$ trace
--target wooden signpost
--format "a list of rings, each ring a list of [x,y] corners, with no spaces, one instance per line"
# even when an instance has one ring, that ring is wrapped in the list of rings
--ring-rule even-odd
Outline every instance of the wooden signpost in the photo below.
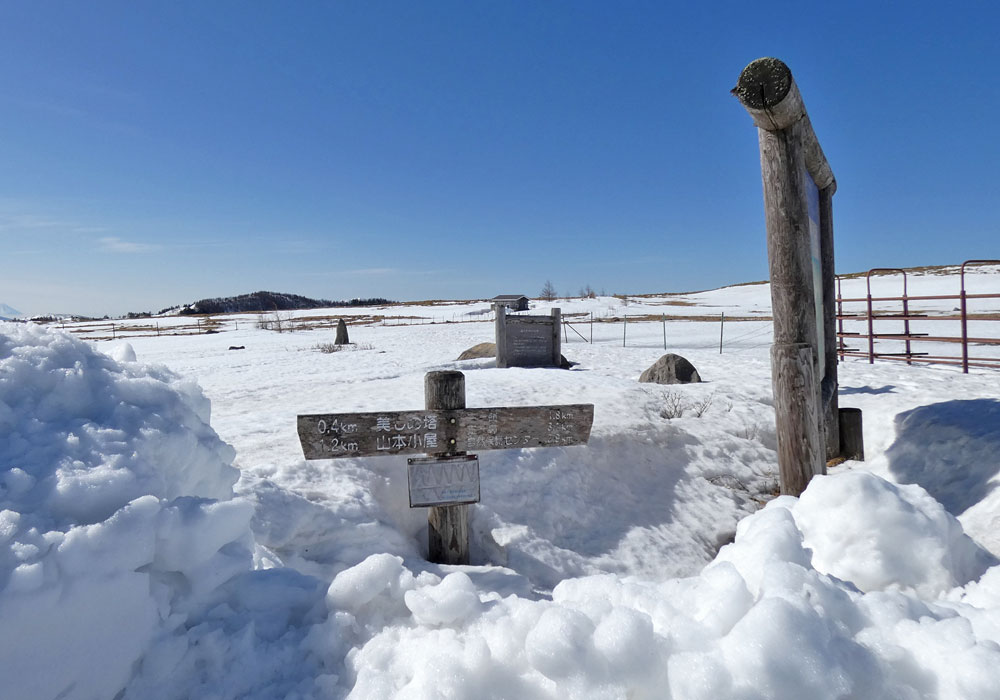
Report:
[[[814,133],[800,93],[786,64],[776,58],[760,58],[745,67],[733,92],[751,115],[758,130],[761,159],[775,341],[771,352],[781,492],[799,496],[813,475],[825,473],[826,460],[839,454],[838,392],[835,315],[832,199],[837,182]]]
[[[429,559],[438,563],[465,564],[469,562],[468,531],[468,504],[479,502],[479,468],[477,456],[466,454],[468,450],[486,450],[580,445],[588,441],[595,407],[591,404],[520,407],[465,408],[464,374],[456,371],[438,371],[425,375],[425,410],[303,415],[298,416],[298,433],[306,460],[423,454],[431,456],[408,460],[408,480],[411,507],[429,507]]]

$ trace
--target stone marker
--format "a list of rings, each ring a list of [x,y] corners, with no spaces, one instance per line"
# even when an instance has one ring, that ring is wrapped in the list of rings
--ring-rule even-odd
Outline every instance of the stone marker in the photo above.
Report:
[[[345,345],[349,344],[349,340],[346,322],[342,318],[338,320],[335,342],[334,345]]]
[[[659,358],[656,362],[641,374],[639,381],[643,383],[672,384],[697,383],[702,381],[697,370],[686,358],[672,353],[668,353]]]

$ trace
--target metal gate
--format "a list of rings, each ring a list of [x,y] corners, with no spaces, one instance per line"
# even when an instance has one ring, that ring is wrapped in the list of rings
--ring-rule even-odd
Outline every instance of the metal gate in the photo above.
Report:
[[[866,357],[870,363],[880,359],[939,364],[960,365],[966,374],[970,367],[1000,368],[1000,311],[969,312],[969,300],[1000,299],[1000,274],[989,278],[998,290],[991,293],[969,293],[966,288],[966,272],[968,267],[980,265],[1000,265],[1000,260],[970,260],[961,264],[958,293],[942,295],[909,295],[906,270],[891,268],[874,268],[865,275],[867,293],[865,297],[844,298],[840,290],[844,277],[837,275],[837,293],[838,353],[840,357]],[[871,277],[880,273],[897,273],[902,275],[902,296],[872,296]],[[951,311],[919,312],[910,307],[914,303],[953,300],[959,304]],[[981,330],[983,322],[991,322],[991,332],[970,336],[970,323],[975,323],[975,330]],[[949,336],[943,329],[945,321],[952,326],[958,321],[960,332]],[[946,354],[945,348],[960,345],[961,355]],[[849,341],[860,341],[868,347],[848,347]],[[913,351],[914,343],[921,345],[926,351]],[[970,356],[970,345],[976,351]]]

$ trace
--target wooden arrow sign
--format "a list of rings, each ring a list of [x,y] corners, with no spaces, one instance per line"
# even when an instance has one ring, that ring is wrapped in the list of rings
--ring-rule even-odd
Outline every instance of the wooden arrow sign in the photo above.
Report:
[[[577,445],[587,443],[593,421],[594,407],[590,404],[525,407],[497,407],[415,411],[298,415],[298,431],[305,459],[326,459],[416,454],[441,454],[479,450],[527,448]]]

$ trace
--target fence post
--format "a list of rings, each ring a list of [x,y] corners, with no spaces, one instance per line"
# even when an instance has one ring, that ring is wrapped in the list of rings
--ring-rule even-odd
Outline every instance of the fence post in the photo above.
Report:
[[[867,318],[868,334],[869,356],[869,363],[874,364],[874,338],[873,309],[872,298],[870,286],[870,276],[871,272],[870,270],[867,279]]]
[[[553,344],[552,366],[557,367],[561,365],[562,356],[561,349],[561,341],[560,332],[562,324],[561,309],[557,308],[552,308],[550,312],[552,320]]]
[[[969,370],[968,345],[967,297],[965,286],[965,267],[967,263],[962,263],[960,279],[961,283],[960,298],[961,332],[962,336],[962,367],[963,373],[968,374]]]
[[[623,348],[626,347],[627,327],[627,314],[623,314]]]
[[[725,317],[724,312],[722,312],[720,322],[720,336],[719,351],[720,355],[723,354],[723,343],[724,327],[724,323]]]
[[[593,325],[594,323],[593,312],[591,312],[590,317],[590,343],[593,344]]]
[[[664,349],[666,352],[667,346],[666,330],[665,321],[665,314],[661,314],[661,321],[663,329],[663,339]]]
[[[469,520],[468,505],[462,505],[431,507],[428,513],[428,559],[433,562],[444,564],[469,564],[470,559],[469,538]],[[429,410],[450,410],[466,408],[465,376],[459,371],[433,371],[425,374],[425,408]],[[465,454],[465,452],[458,451],[447,453],[453,455]]]
[[[843,324],[844,320],[843,315],[843,300],[840,276],[837,277],[836,302],[837,326],[837,339],[838,357],[842,359],[845,355],[844,328]]]

